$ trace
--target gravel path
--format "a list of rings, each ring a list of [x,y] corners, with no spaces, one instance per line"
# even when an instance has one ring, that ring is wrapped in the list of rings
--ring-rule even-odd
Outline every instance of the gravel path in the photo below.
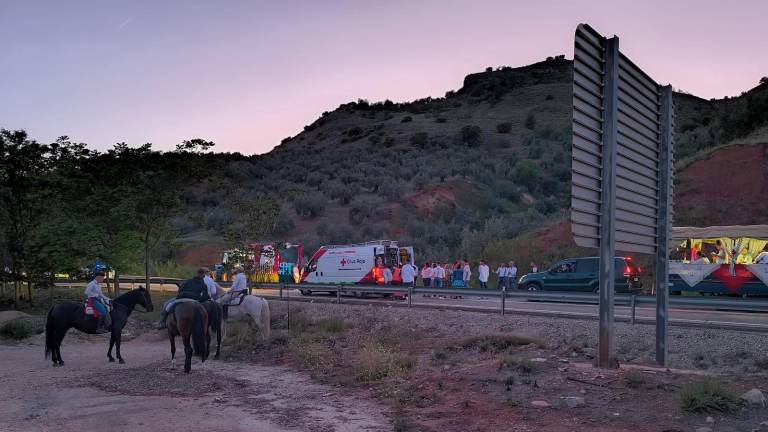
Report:
[[[170,369],[168,341],[150,334],[123,344],[123,352],[128,364],[122,365],[106,362],[106,343],[67,341],[61,350],[67,366],[53,369],[49,360],[43,359],[43,348],[39,343],[7,345],[0,345],[2,364],[0,374],[0,431],[72,431],[95,430],[128,431],[148,430],[225,431],[312,431],[316,432],[387,431],[392,428],[385,409],[359,394],[342,393],[336,389],[316,384],[308,377],[285,367],[267,366],[211,361],[202,365],[195,361],[190,375],[183,374],[180,363],[177,369]]]
[[[290,304],[292,311],[303,310],[312,317],[340,317],[372,330],[388,323],[397,323],[418,332],[427,331],[438,336],[459,337],[502,331],[537,337],[545,342],[549,348],[568,350],[576,345],[588,358],[594,353],[597,342],[598,323],[594,320],[588,320],[509,314],[503,317],[495,314],[450,310],[416,309],[370,305],[295,302]],[[669,345],[670,367],[685,369],[701,369],[713,372],[765,372],[755,366],[755,360],[768,359],[768,334],[682,327],[669,327]],[[615,323],[616,351],[620,362],[652,364],[655,360],[655,326],[644,324]],[[286,314],[288,303],[273,300],[270,304],[273,318]]]

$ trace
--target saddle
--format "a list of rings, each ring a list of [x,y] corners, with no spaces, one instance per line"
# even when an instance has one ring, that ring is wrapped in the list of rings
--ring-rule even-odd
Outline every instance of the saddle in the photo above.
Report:
[[[189,302],[193,302],[197,303],[199,301],[194,299],[188,298],[182,298],[180,299],[175,299],[170,302],[169,303],[166,308],[166,312],[171,313],[175,305],[181,303]]]
[[[98,317],[98,313],[96,309],[93,304],[93,298],[89,298],[83,303],[84,309],[84,315],[89,316],[93,316],[94,318]],[[110,304],[102,303],[106,309],[107,313],[111,312],[112,308]]]
[[[231,306],[240,306],[244,300],[244,299],[248,294],[247,290],[244,290],[239,293],[237,297],[233,298],[230,298],[229,302],[222,305],[223,319],[227,321],[228,315],[228,308]],[[237,301],[239,297],[239,301],[235,302]]]

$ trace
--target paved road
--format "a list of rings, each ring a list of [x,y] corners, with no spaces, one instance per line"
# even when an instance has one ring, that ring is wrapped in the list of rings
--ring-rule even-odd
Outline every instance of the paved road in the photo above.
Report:
[[[675,325],[708,326],[720,328],[725,327],[768,332],[768,313],[719,311],[673,308],[670,312],[670,324]],[[518,313],[542,315],[555,315],[597,319],[598,306],[591,304],[563,303],[506,299],[505,311],[511,314]],[[499,312],[501,306],[499,298],[470,297],[465,295],[461,298],[438,297],[415,294],[412,303],[414,305],[451,308],[489,312]],[[637,323],[655,323],[655,307],[647,305],[637,305],[635,313]],[[312,296],[303,296],[296,290],[284,290],[284,296],[295,300],[336,301],[335,295],[316,294]],[[342,296],[342,303],[387,303],[405,305],[405,301],[399,300],[378,298],[374,296],[364,299]],[[615,306],[615,313],[617,320],[627,321],[631,320],[631,308],[627,306]],[[255,292],[266,297],[279,297],[279,291],[274,289],[260,289]]]

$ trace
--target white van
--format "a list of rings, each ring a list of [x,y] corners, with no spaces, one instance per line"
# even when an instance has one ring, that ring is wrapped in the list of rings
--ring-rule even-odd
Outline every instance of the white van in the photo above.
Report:
[[[398,246],[397,241],[382,240],[358,244],[323,246],[312,256],[304,270],[301,279],[301,283],[324,284],[383,284],[379,270],[380,266],[391,266],[398,269],[394,272],[393,284],[399,284],[403,282],[399,275],[399,269],[407,262],[415,263],[413,250],[411,246]],[[311,290],[302,290],[302,293],[311,293]]]

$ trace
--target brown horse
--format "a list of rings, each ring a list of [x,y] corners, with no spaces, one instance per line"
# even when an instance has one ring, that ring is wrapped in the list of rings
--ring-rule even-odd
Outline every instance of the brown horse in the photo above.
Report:
[[[210,341],[210,335],[208,329],[208,316],[203,305],[195,301],[183,301],[175,304],[172,311],[166,319],[167,328],[170,341],[172,358],[172,365],[175,361],[175,336],[180,335],[184,344],[185,354],[185,361],[184,372],[189,374],[191,367],[191,362],[193,353],[201,358],[201,362],[205,362],[208,356],[208,352]]]

